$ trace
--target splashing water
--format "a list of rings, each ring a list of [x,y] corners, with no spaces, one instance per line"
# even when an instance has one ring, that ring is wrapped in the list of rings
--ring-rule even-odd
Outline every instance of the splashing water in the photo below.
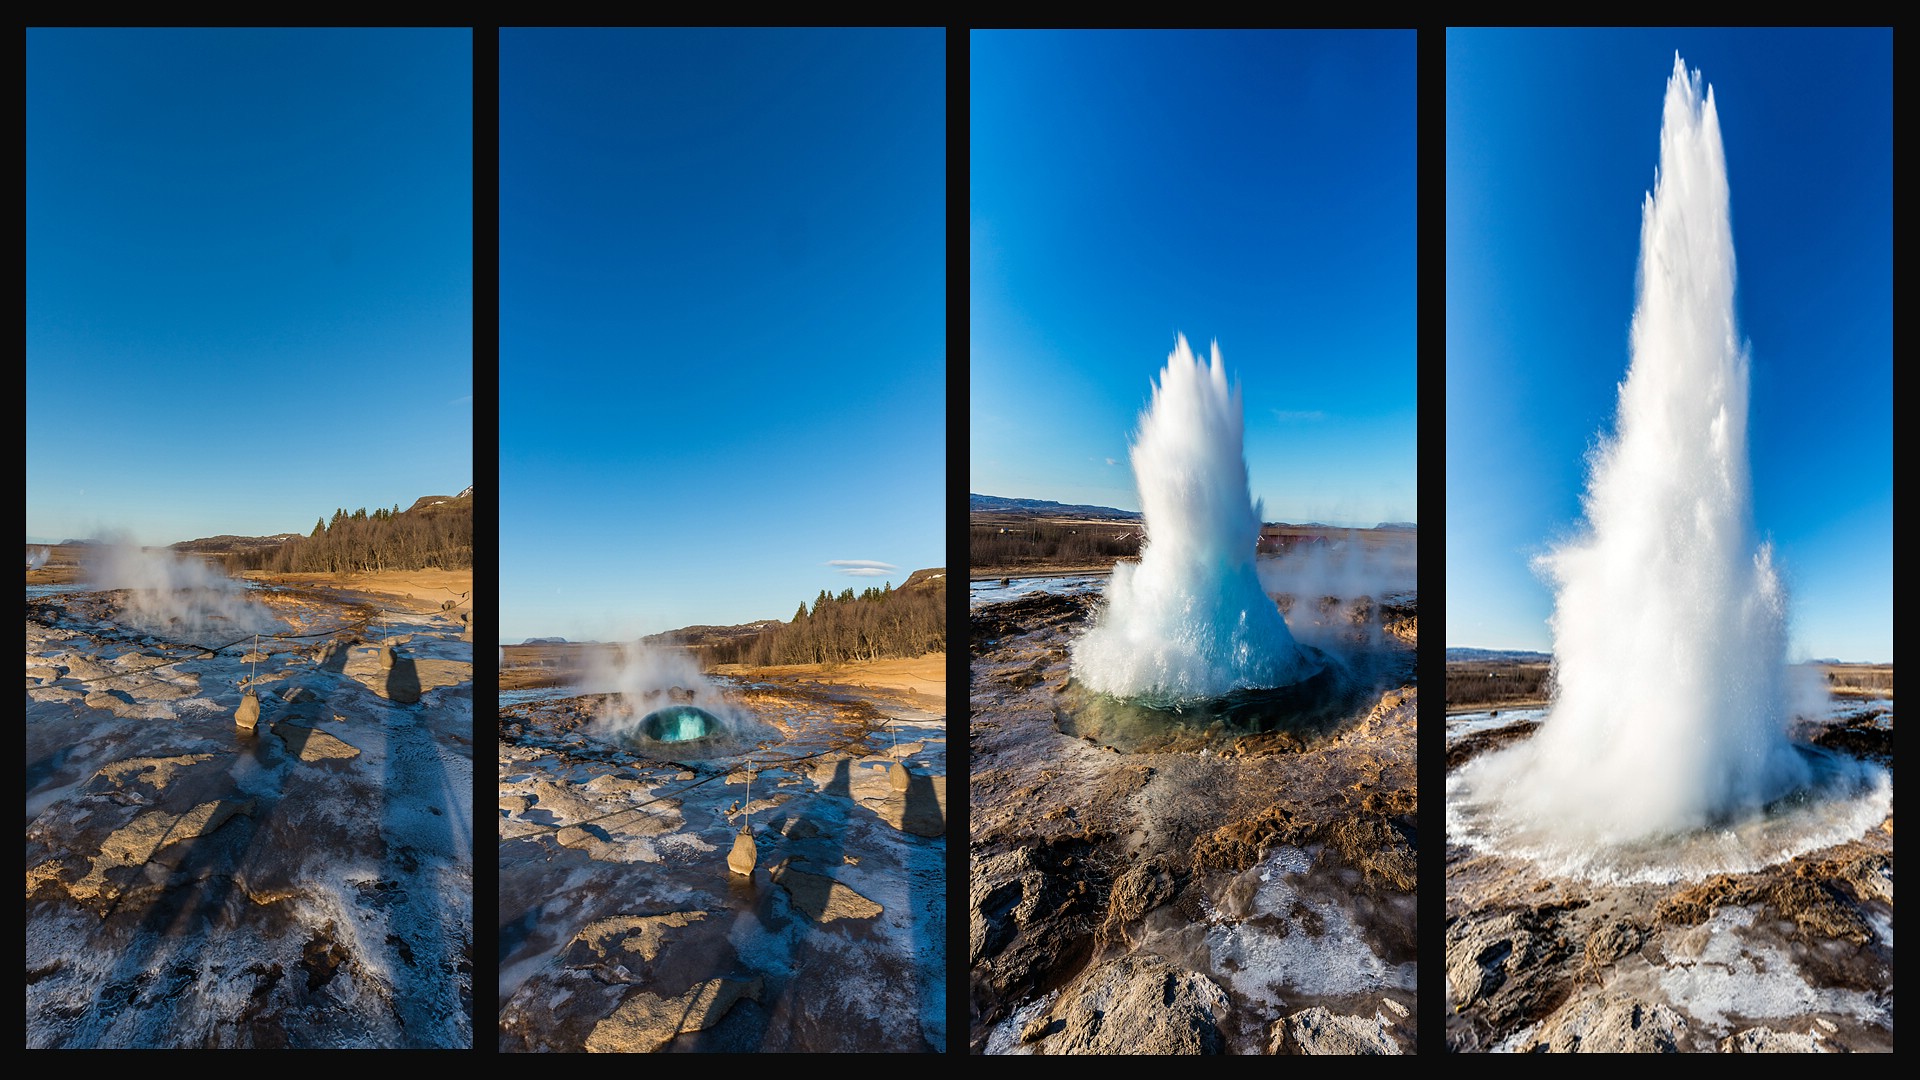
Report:
[[[1252,501],[1243,451],[1243,408],[1238,386],[1230,386],[1216,343],[1209,365],[1194,357],[1183,334],[1170,355],[1130,451],[1147,532],[1138,563],[1117,563],[1093,626],[1073,646],[1072,673],[1082,683],[1105,694],[1172,704],[1221,697],[1237,689],[1288,686],[1316,673],[1321,664],[1297,645],[1274,601],[1266,594],[1255,571],[1256,544],[1262,519],[1260,503]]]
[[[1619,388],[1616,430],[1592,454],[1584,533],[1536,561],[1554,588],[1555,698],[1545,724],[1528,742],[1467,764],[1449,787],[1473,833],[1474,802],[1502,820],[1479,823],[1512,847],[1571,852],[1606,844],[1633,845],[1750,816],[1810,783],[1867,786],[1857,761],[1802,753],[1788,740],[1785,592],[1752,523],[1747,437],[1749,357],[1734,325],[1735,270],[1726,164],[1713,92],[1677,57],[1667,87],[1654,191],[1644,199],[1637,305],[1631,328],[1629,371]]]

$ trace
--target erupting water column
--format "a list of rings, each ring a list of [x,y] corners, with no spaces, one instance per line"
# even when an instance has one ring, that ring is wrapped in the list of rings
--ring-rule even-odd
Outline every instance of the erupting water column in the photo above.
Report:
[[[1181,335],[1140,422],[1131,453],[1147,534],[1139,562],[1116,564],[1094,624],[1073,646],[1073,677],[1093,689],[1115,696],[1168,704],[1220,697],[1236,689],[1286,687],[1314,674],[1321,665],[1298,647],[1277,607],[1259,583],[1254,562],[1262,514],[1251,496],[1243,450],[1243,408],[1238,388],[1229,385],[1216,343],[1210,365],[1196,358]]]
[[[1757,543],[1752,522],[1747,441],[1748,357],[1736,333],[1729,189],[1713,92],[1677,56],[1667,87],[1655,189],[1644,201],[1637,306],[1631,329],[1631,363],[1619,393],[1616,433],[1595,451],[1585,503],[1587,531],[1537,562],[1558,593],[1552,623],[1556,693],[1548,719],[1528,743],[1478,763],[1473,787],[1506,803],[1506,814],[1537,827],[1552,823],[1570,841],[1625,841],[1691,829],[1755,810],[1808,780],[1808,766],[1787,740],[1785,598],[1766,545]]]

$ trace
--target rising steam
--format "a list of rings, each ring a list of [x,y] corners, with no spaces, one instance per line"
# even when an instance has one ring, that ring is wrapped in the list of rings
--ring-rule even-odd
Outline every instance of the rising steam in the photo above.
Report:
[[[163,640],[215,647],[233,643],[251,634],[275,634],[287,628],[264,607],[248,597],[246,584],[229,577],[203,559],[181,556],[167,549],[151,549],[126,541],[90,547],[83,558],[86,573],[94,589],[126,591],[115,619],[119,623]]]

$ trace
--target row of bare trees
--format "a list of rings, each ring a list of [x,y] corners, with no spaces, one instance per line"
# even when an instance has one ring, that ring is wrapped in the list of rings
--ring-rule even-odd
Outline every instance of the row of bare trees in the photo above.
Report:
[[[272,548],[230,554],[225,558],[229,572],[252,569],[280,573],[334,573],[428,569],[472,569],[474,556],[474,516],[471,496],[408,511],[380,509],[336,510],[331,520],[318,520],[312,533]]]
[[[857,593],[851,587],[836,596],[822,589],[811,607],[802,602],[791,621],[757,635],[708,647],[709,663],[739,663],[755,665],[827,663],[901,657],[909,658],[946,649],[946,598],[944,584],[895,590],[888,584],[881,588],[869,588]]]
[[[1071,525],[1033,523],[1007,526],[975,525],[970,527],[969,560],[974,569],[991,569],[1053,565],[1096,565],[1139,555],[1142,527],[1137,524],[1078,523]]]

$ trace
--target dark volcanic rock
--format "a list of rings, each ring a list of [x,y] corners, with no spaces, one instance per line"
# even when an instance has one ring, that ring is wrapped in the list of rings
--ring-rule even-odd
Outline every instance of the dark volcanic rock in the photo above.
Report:
[[[1092,875],[1084,844],[1070,840],[1039,843],[988,856],[973,856],[969,887],[969,961],[974,970],[973,993],[976,1016],[989,1022],[1005,1014],[1005,1005],[1042,990],[1079,966],[1092,947],[1091,931],[1101,903],[1100,880]]]

